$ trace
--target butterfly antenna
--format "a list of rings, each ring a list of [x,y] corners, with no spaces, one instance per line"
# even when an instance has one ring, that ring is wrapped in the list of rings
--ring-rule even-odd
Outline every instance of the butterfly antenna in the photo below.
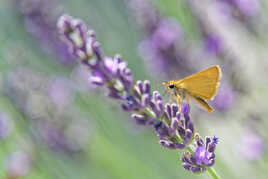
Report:
[[[155,87],[163,86],[163,84],[161,83],[155,83],[151,85]]]

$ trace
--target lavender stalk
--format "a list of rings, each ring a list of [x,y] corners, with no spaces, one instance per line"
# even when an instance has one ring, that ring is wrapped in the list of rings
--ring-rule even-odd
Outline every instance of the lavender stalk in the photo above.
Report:
[[[58,28],[62,38],[68,45],[69,49],[88,69],[91,74],[90,80],[94,85],[106,87],[108,91],[108,97],[119,101],[123,110],[131,112],[131,117],[139,125],[153,126],[157,135],[160,139],[159,143],[164,147],[171,149],[185,149],[189,151],[183,154],[181,158],[183,167],[187,170],[196,173],[208,172],[212,178],[219,178],[216,173],[211,167],[214,163],[215,159],[215,153],[214,153],[218,139],[215,137],[206,137],[205,143],[198,134],[194,132],[194,126],[193,122],[190,118],[190,107],[187,103],[182,105],[182,109],[181,112],[176,104],[163,104],[163,99],[158,91],[151,92],[150,82],[147,80],[134,82],[131,71],[127,66],[127,62],[123,61],[119,55],[115,55],[113,58],[104,56],[100,47],[100,43],[96,39],[95,33],[87,29],[86,25],[80,20],[67,15],[62,15],[58,21]]]

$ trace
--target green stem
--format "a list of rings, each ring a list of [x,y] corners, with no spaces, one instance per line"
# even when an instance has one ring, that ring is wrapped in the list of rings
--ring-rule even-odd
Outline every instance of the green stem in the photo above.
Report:
[[[144,113],[153,118],[156,118],[156,114],[155,116],[154,112],[152,112],[149,108],[145,108],[145,109],[139,112]]]
[[[220,177],[217,173],[213,167],[206,167],[206,170],[209,176],[213,179],[220,179]]]

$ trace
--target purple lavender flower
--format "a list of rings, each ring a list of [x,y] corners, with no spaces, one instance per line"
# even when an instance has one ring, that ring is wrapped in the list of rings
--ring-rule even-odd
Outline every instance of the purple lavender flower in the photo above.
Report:
[[[73,119],[64,131],[65,138],[67,139],[66,142],[67,147],[70,151],[74,152],[78,152],[86,148],[90,142],[90,140],[92,137],[93,130],[92,123],[87,119]]]
[[[71,81],[65,78],[61,77],[57,77],[52,79],[48,86],[48,93],[53,103],[57,105],[56,106],[60,108],[64,108],[65,107],[71,103],[74,97],[74,93],[72,87]]]
[[[76,90],[83,92],[85,92],[91,89],[93,89],[94,85],[93,87],[92,83],[88,83],[88,82],[91,77],[89,73],[88,74],[88,69],[83,65],[80,64],[72,70],[71,77],[72,83],[73,83]]]
[[[2,113],[0,113],[0,139],[5,139],[9,135],[13,128],[13,122],[6,114]]]
[[[179,74],[188,73],[193,70],[188,61],[188,50],[185,44],[183,32],[181,27],[177,21],[171,18],[165,18],[161,16],[157,9],[148,1],[132,0],[130,2],[130,6],[135,17],[137,21],[143,30],[145,35],[143,40],[140,44],[138,48],[141,55],[144,59],[148,60],[148,67],[154,69],[150,71],[155,72],[154,68],[161,69],[156,75],[165,75],[169,77],[178,77]]]
[[[58,25],[60,32],[63,36],[63,39],[69,44],[69,48],[77,57],[81,59],[83,64],[89,67],[91,71],[91,76],[90,80],[93,84],[98,85],[106,85],[108,90],[108,96],[115,99],[123,101],[122,107],[124,110],[131,111],[136,111],[139,113],[135,113],[131,116],[138,124],[149,125],[153,123],[154,119],[148,112],[146,108],[151,106],[152,110],[153,116],[158,117],[162,113],[163,107],[162,100],[160,95],[157,91],[151,95],[149,82],[145,81],[143,84],[141,81],[137,81],[136,85],[133,88],[133,78],[130,70],[127,66],[127,62],[123,61],[119,55],[117,55],[113,58],[109,57],[104,57],[102,54],[99,43],[95,40],[95,36],[92,32],[87,30],[85,24],[81,21],[73,18],[67,15],[63,15],[59,20]],[[80,40],[75,40],[73,37],[75,37]]]
[[[99,44],[95,39],[95,35],[93,31],[87,30],[86,26],[81,20],[75,19],[67,15],[62,15],[58,22],[58,26],[63,38],[68,44],[70,51],[80,59],[81,59],[83,64],[87,65],[91,70],[91,75],[90,80],[93,84],[98,85],[102,85],[106,84],[109,90],[108,95],[109,97],[123,100],[127,97],[132,85],[133,78],[130,70],[127,66],[127,62],[122,61],[121,57],[117,54],[114,58],[108,57],[103,57]],[[93,54],[95,56],[93,59]]]
[[[232,6],[234,7],[232,8],[236,8],[239,12],[240,13],[243,15],[250,17],[257,15],[257,14],[259,10],[259,1],[257,0],[225,0],[222,2],[224,2]]]
[[[182,164],[184,168],[185,169],[194,173],[200,173],[205,171],[206,170],[205,167],[201,167],[196,164],[196,160],[193,155],[192,156],[189,152],[185,152],[182,156],[181,158]]]
[[[30,155],[27,153],[22,151],[18,151],[9,155],[5,160],[4,164],[7,174],[10,178],[18,178],[22,177],[26,175],[30,172],[32,164],[32,160]]]
[[[58,35],[57,30],[56,23],[59,11],[56,11],[60,8],[59,3],[57,0],[23,0],[18,2],[18,8],[23,17],[25,28],[28,33],[36,39],[37,39],[44,51],[51,54],[56,55],[63,63],[68,64],[72,63],[74,59],[72,54],[68,52],[66,44],[61,41]]]
[[[35,132],[37,133],[37,137],[40,137],[41,141],[49,147],[57,151],[68,151],[67,144],[66,146],[67,141],[65,136],[64,135],[64,131],[55,125],[53,125],[51,121],[43,119],[44,120],[38,120],[35,124],[34,128],[38,129]]]
[[[66,42],[69,48],[70,53],[71,53],[83,60],[85,60],[91,58],[93,54],[92,44],[94,41],[94,32],[88,31],[86,30],[86,26],[81,20],[75,19],[67,15],[63,15],[59,21],[58,22],[58,27],[60,31],[64,36],[62,36],[64,41]]]
[[[189,115],[189,104],[183,104],[181,109],[175,104],[167,104],[164,108],[162,97],[158,91],[151,92],[150,82],[147,80],[143,81],[137,81],[133,86],[133,78],[130,70],[127,66],[126,62],[122,61],[121,57],[117,55],[113,58],[103,56],[99,43],[96,41],[94,33],[92,31],[88,31],[82,21],[75,19],[67,15],[63,15],[59,20],[58,27],[64,40],[68,43],[69,47],[72,51],[88,69],[91,74],[91,80],[94,84],[106,87],[108,90],[108,96],[113,99],[121,101],[121,106],[123,110],[132,112],[132,117],[139,125],[153,125],[162,145],[170,149],[183,149],[191,143],[194,135],[194,127]],[[194,159],[194,162],[189,162],[185,154],[183,157],[183,166],[194,172],[197,171],[205,171],[205,166],[212,166],[215,158],[214,152],[217,141],[217,138],[207,138],[205,145],[201,139],[197,140],[197,148],[194,156],[189,155]],[[164,44],[157,46],[158,49],[165,48],[173,44],[173,34],[171,38],[166,40]],[[156,37],[159,39],[164,33],[158,32],[160,37]],[[205,155],[203,154],[205,149]],[[79,39],[78,41],[74,39]]]
[[[164,112],[163,122],[161,121],[155,124],[154,126],[157,134],[160,139],[160,144],[165,147],[172,149],[176,149],[177,148],[182,149],[191,142],[194,133],[194,129],[192,121],[190,120],[189,113],[189,105],[187,104],[183,104],[182,108],[182,112],[179,112],[179,107],[175,104],[169,105],[171,104],[167,104],[165,108],[165,114]],[[184,115],[184,118],[181,117],[181,115]]]
[[[200,134],[196,134],[195,137],[195,139],[197,147],[195,150],[196,151],[192,154],[188,153],[190,152],[185,152],[181,158],[183,167],[187,170],[191,171],[194,173],[203,172],[207,169],[204,167],[210,167],[214,164],[215,160],[215,155],[214,150],[215,152],[216,145],[218,142],[218,138],[214,136],[215,137],[206,137],[205,142],[203,141],[199,135]]]
[[[236,95],[234,91],[232,90],[230,86],[226,84],[222,84],[220,87],[219,91],[217,95],[213,101],[213,106],[219,110],[224,111],[225,111],[231,108],[235,101]]]
[[[258,14],[259,10],[259,1],[257,0],[235,0],[235,3],[237,7],[242,13],[247,15],[248,16],[254,16]]]
[[[156,29],[155,30],[151,37],[150,42],[153,48],[154,48],[159,51],[164,51],[167,49],[172,48],[172,46],[178,42],[182,42],[183,40],[183,34],[182,30],[180,26],[176,21],[175,19],[163,19],[163,20],[159,22],[158,28]]]
[[[222,51],[223,50],[221,38],[219,36],[212,34],[207,34],[209,35],[205,35],[204,46],[206,51],[212,54],[219,55]]]
[[[252,19],[254,19],[254,21],[259,13],[260,6],[259,4],[259,0],[217,0],[218,6],[223,13],[228,15],[241,21],[241,22],[245,22],[247,24]],[[224,12],[223,10],[224,7]]]
[[[134,91],[134,95],[132,96],[128,96],[126,100],[128,101],[122,105],[122,108],[127,111],[137,111],[140,113],[136,113],[132,114],[132,118],[137,122],[135,123],[145,125],[150,125],[154,124],[155,120],[161,116],[163,112],[163,103],[162,98],[158,91],[154,91],[151,95],[150,88],[150,82],[147,80],[143,81],[145,82],[137,81],[133,91]],[[149,107],[152,110],[148,111],[152,113],[149,115],[147,110],[145,109]]]
[[[129,4],[130,8],[132,11],[138,24],[143,27],[143,28],[146,33],[154,31],[160,18],[159,13],[159,12],[152,4],[147,1],[143,0],[131,0]]]
[[[245,133],[238,144],[238,152],[246,159],[250,161],[253,161],[261,158],[265,151],[265,144],[263,138],[257,134],[251,131],[246,131]]]
[[[60,123],[58,124],[54,124],[51,120],[45,119],[41,119],[37,121],[33,127],[35,130],[33,131],[39,141],[46,145],[53,150],[58,151],[69,153],[78,152],[84,149],[84,148],[88,143],[92,133],[92,126],[90,126],[90,121],[85,119],[74,119],[70,121],[68,121],[68,125]],[[62,117],[61,120],[63,120]]]

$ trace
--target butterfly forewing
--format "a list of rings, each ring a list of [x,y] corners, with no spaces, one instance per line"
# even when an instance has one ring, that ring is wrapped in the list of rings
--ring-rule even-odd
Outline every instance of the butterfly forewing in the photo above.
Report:
[[[186,89],[190,95],[195,96],[208,100],[212,100],[217,93],[218,88],[220,79],[221,77],[221,70],[219,66],[213,66],[205,70],[192,75],[185,78],[181,80],[177,81],[175,85],[180,88]]]

